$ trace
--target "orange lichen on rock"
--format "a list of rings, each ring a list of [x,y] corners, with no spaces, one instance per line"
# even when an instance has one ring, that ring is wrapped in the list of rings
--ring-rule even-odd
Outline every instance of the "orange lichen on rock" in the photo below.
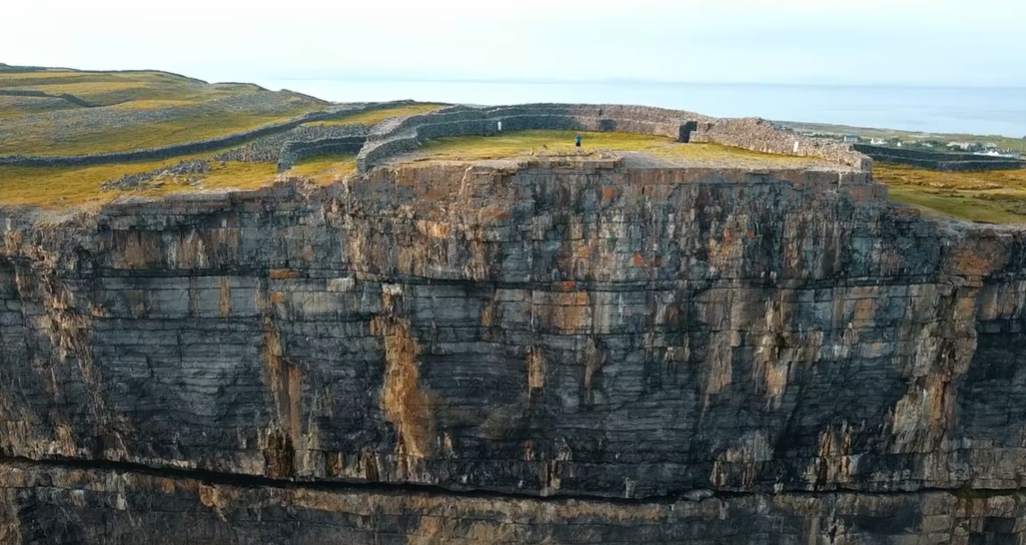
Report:
[[[385,364],[384,381],[380,394],[380,404],[386,419],[395,426],[397,435],[396,454],[408,475],[415,459],[431,457],[436,445],[436,437],[434,409],[435,401],[433,395],[420,387],[418,369],[416,359],[418,348],[407,320],[388,317],[377,317],[372,322],[372,333],[381,336],[384,341]]]
[[[263,354],[265,377],[265,383],[270,391],[275,412],[267,428],[264,449],[266,463],[265,470],[269,477],[286,478],[294,476],[296,463],[295,454],[295,446],[299,441],[302,432],[300,422],[302,395],[300,370],[284,358],[280,334],[276,325],[271,318],[265,317],[263,324]]]
[[[540,294],[543,302],[534,304],[548,304],[548,318],[551,322],[552,326],[562,333],[578,332],[587,328],[590,321],[591,313],[587,291],[573,291],[571,292],[547,292]]]
[[[284,279],[294,279],[299,277],[299,272],[295,270],[287,269],[270,269],[269,274],[270,278],[279,280]]]

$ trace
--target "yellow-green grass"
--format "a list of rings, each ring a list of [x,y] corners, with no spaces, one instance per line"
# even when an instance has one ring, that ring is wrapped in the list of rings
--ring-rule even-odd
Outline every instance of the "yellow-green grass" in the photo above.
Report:
[[[333,154],[303,159],[287,171],[286,175],[305,177],[320,185],[327,185],[354,172],[356,168],[356,156],[352,154]]]
[[[25,73],[0,73],[0,88],[43,91],[52,95],[70,94],[98,106],[110,105],[126,101],[169,98],[188,99],[197,101],[208,100],[222,96],[254,92],[257,86],[238,86],[208,85],[196,80],[168,73],[150,71],[142,72],[71,72],[46,71]]]
[[[431,158],[461,160],[478,160],[514,157],[532,152],[565,153],[575,151],[574,140],[577,131],[564,131],[535,130],[529,131],[509,132],[490,137],[476,136],[443,137],[427,141],[420,150],[419,154]],[[582,142],[585,148],[594,148],[629,151],[644,151],[673,145],[673,140],[669,138],[628,133],[610,132],[581,132]]]
[[[155,148],[168,145],[197,141],[236,133],[290,120],[311,111],[310,106],[299,105],[278,115],[261,115],[252,113],[220,111],[212,108],[207,112],[168,122],[132,125],[114,130],[105,130],[89,133],[82,132],[68,133],[62,132],[59,127],[37,125],[17,136],[0,141],[0,154],[19,154],[49,156],[93,154]]]
[[[200,187],[167,183],[160,188],[133,192],[123,191],[101,191],[101,184],[106,181],[117,179],[124,175],[148,172],[172,165],[182,160],[200,159],[205,158],[207,153],[162,160],[80,167],[20,167],[0,166],[0,205],[36,205],[48,208],[96,204],[100,204],[128,194],[155,195],[179,192],[233,188],[251,189],[272,183],[275,178],[275,165],[268,163],[227,162],[223,168],[219,162],[211,162],[211,171],[204,175]]]
[[[52,96],[71,95],[99,107],[85,108],[68,101],[58,109],[70,110],[57,117],[30,107],[17,108],[17,102],[9,101],[12,107],[0,113],[6,125],[0,139],[0,154],[53,155],[90,154],[144,149],[189,142],[245,131],[295,118],[303,114],[324,109],[324,103],[312,98],[289,92],[271,92],[249,84],[209,84],[181,76],[159,72],[101,72],[43,71],[20,73],[0,73],[0,89],[30,90],[45,92]],[[144,111],[159,112],[155,117]]]
[[[1026,223],[1026,170],[1010,170],[979,172],[939,172],[898,165],[875,163],[874,168],[874,178],[888,185],[891,198],[898,202],[959,219],[978,222],[1019,224]]]
[[[180,161],[207,158],[211,154],[199,154],[163,160],[81,167],[18,167],[0,166],[0,205],[35,205],[47,208],[58,208],[83,205],[99,205],[124,195],[157,196],[172,193],[233,189],[244,190],[256,189],[273,183],[277,177],[276,166],[271,163],[226,162],[223,167],[219,161],[209,161],[210,171],[202,175],[200,185],[194,186],[165,182],[161,188],[131,191],[101,191],[101,183],[117,179],[124,175],[148,172],[171,166]],[[355,154],[336,154],[304,159],[288,171],[286,175],[305,177],[320,185],[327,185],[355,171]]]
[[[157,110],[161,109],[185,107],[195,105],[197,101],[184,98],[178,98],[174,99],[155,99],[133,100],[106,107],[111,111]]]
[[[222,168],[219,163],[212,162],[210,171],[202,177],[201,190],[217,190],[236,189],[245,190],[259,188],[273,183],[276,177],[276,168],[274,164],[268,163],[229,162]],[[195,188],[186,187],[183,189],[175,187],[175,192],[195,190]]]
[[[388,118],[403,117],[426,113],[439,109],[443,105],[435,104],[415,104],[413,105],[392,108],[366,111],[361,113],[337,119],[310,123],[309,126],[363,125],[374,125]]]
[[[766,154],[714,144],[681,144],[668,137],[618,132],[588,132],[538,130],[532,131],[511,132],[489,137],[474,136],[448,137],[429,140],[417,154],[428,159],[478,160],[508,158],[533,153],[563,154],[575,152],[574,137],[581,133],[583,150],[637,151],[669,160],[702,161],[734,161],[745,159],[770,162],[776,164],[800,164],[810,162],[807,158]]]

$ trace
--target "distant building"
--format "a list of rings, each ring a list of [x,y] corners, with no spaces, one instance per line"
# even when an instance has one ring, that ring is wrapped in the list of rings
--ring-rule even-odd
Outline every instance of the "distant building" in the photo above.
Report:
[[[1001,152],[994,150],[990,150],[986,151],[979,151],[974,153],[974,155],[997,157],[1018,158],[1019,154],[1015,153]]]
[[[847,134],[842,136],[842,142],[849,143],[856,143],[861,141],[861,140],[860,136]]]

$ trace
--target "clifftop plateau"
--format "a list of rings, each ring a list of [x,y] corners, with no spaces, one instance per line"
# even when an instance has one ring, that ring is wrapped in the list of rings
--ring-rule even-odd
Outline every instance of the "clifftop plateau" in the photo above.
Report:
[[[718,120],[695,114],[626,106],[529,105],[489,108],[452,107],[376,121],[371,126],[277,144],[274,164],[286,171],[326,150],[347,155],[351,168],[328,183],[293,178],[251,189],[156,194],[130,191],[93,208],[6,205],[0,212],[0,543],[444,543],[1013,544],[1026,535],[1026,435],[1025,230],[933,218],[888,200],[888,187],[873,180],[872,162],[845,146],[808,140],[761,120]],[[483,153],[473,142],[513,143],[577,133],[630,147]]]

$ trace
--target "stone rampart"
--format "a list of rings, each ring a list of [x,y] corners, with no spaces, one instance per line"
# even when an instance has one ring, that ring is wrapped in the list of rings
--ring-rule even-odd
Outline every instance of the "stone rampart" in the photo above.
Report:
[[[59,99],[83,107],[95,107],[94,105],[68,93],[54,95],[43,91],[27,89],[0,89],[0,96],[26,97],[31,98],[46,98]]]
[[[1026,168],[1026,162],[1012,157],[989,156],[966,153],[947,153],[902,149],[861,144],[857,144],[853,147],[858,151],[880,161],[901,164],[939,171],[977,172]]]
[[[456,106],[379,125],[371,133],[357,161],[359,171],[365,171],[395,155],[415,150],[427,139],[457,136],[492,136],[502,131],[541,130],[617,131],[664,136],[683,142],[709,142],[769,153],[816,157],[867,171],[871,169],[871,159],[855,151],[848,145],[808,138],[760,119],[718,119],[691,112],[639,106],[611,105],[530,104],[517,106],[479,107]]]
[[[844,144],[828,140],[813,138],[801,135],[797,132],[760,118],[739,118],[737,119],[719,119],[699,123],[691,138],[691,142],[702,142],[715,143],[760,152],[775,154],[814,157],[850,166],[865,171],[871,170],[872,159],[854,150],[850,144]]]
[[[366,136],[355,134],[348,136],[329,137],[310,141],[288,141],[282,147],[280,156],[277,165],[277,171],[282,172],[290,168],[303,158],[320,155],[345,153],[350,154],[357,154],[362,148],[366,141]]]

